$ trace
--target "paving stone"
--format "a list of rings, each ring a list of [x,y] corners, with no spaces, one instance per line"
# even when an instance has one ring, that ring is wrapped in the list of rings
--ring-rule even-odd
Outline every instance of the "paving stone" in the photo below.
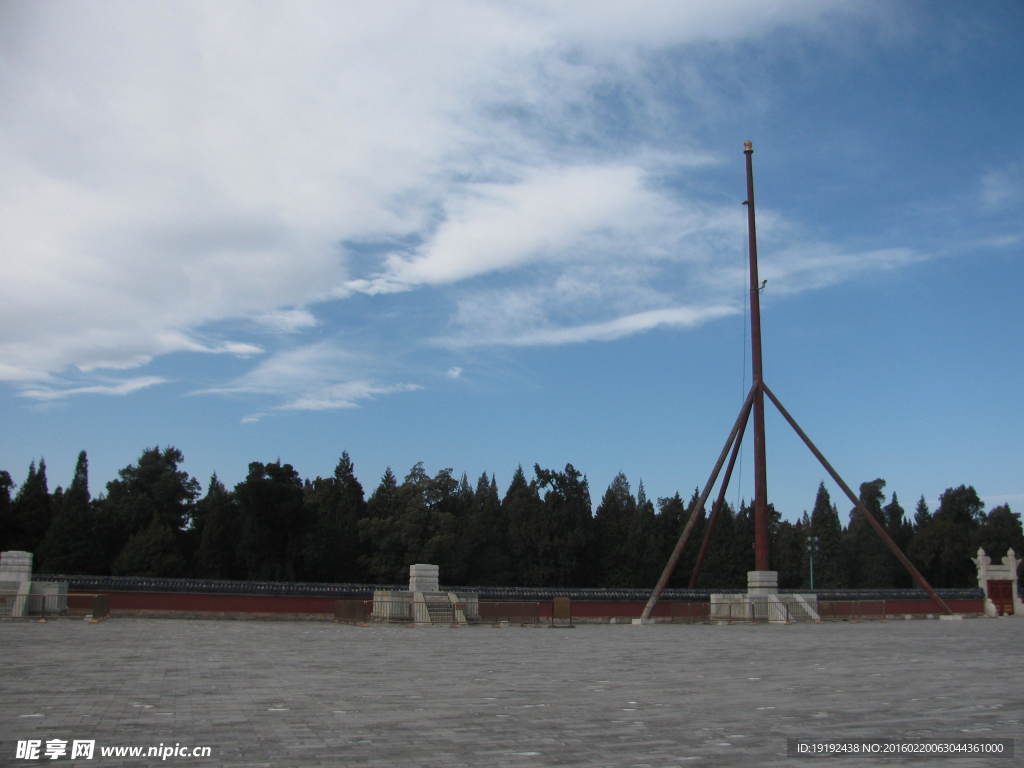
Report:
[[[135,619],[116,618],[101,623],[0,621],[0,642],[7,663],[0,681],[0,765],[32,765],[14,757],[18,739],[96,739],[97,759],[75,763],[94,766],[145,765],[161,761],[99,759],[99,745],[209,745],[210,760],[169,758],[161,764],[245,766],[516,766],[730,766],[795,764],[786,754],[786,738],[1013,738],[1024,731],[1024,692],[1019,684],[1024,652],[1024,620],[1008,618],[947,622],[931,621],[775,626],[648,625],[583,625],[571,630],[471,627],[410,629],[393,626],[358,627],[333,623]],[[1013,761],[957,758],[949,766],[1012,765]],[[799,759],[796,766],[833,765],[835,760]],[[60,759],[37,761],[62,767],[73,761]],[[879,764],[844,758],[841,765]],[[891,766],[921,761],[889,759]]]

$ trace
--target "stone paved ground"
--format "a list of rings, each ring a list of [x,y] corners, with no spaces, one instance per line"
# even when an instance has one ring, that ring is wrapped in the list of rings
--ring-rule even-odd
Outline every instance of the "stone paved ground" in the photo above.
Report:
[[[457,628],[357,627],[330,623],[136,619],[114,619],[94,625],[82,621],[0,622],[0,643],[5,663],[0,682],[0,765],[35,765],[15,758],[17,739],[95,739],[98,745],[210,745],[211,760],[169,758],[163,765],[298,766],[602,766],[897,765],[907,760],[787,759],[786,737],[924,738],[1019,737],[1024,733],[1024,619],[992,619],[780,626],[586,625],[574,629],[469,627]],[[136,766],[162,763],[144,759],[101,759],[87,761],[45,760],[46,765]],[[937,762],[949,766],[1014,765],[1014,760],[956,758]]]

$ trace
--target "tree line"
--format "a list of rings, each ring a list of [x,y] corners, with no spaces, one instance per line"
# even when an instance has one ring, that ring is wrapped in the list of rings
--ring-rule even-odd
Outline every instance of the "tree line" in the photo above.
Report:
[[[0,549],[33,551],[36,572],[91,575],[126,575],[321,582],[404,583],[411,562],[437,563],[445,584],[492,586],[594,587],[650,587],[655,583],[699,496],[649,499],[641,481],[634,494],[626,475],[617,475],[593,509],[587,478],[570,464],[559,470],[534,465],[530,476],[519,466],[503,496],[493,474],[482,473],[474,485],[446,468],[431,476],[419,462],[400,480],[389,468],[367,499],[348,452],[342,453],[332,476],[303,479],[291,464],[251,462],[245,479],[229,489],[213,474],[203,495],[198,481],[178,468],[185,458],[176,447],[152,447],[106,484],[106,494],[90,498],[87,453],[80,452],[70,485],[49,492],[45,461],[33,462],[17,491],[9,473],[0,469]],[[922,496],[909,516],[893,493],[887,500],[884,479],[860,484],[860,501],[935,587],[975,587],[973,556],[980,545],[995,559],[1011,547],[1024,554],[1020,516],[1004,504],[987,511],[972,486],[947,488],[933,513]],[[808,588],[812,569],[815,588],[911,587],[911,579],[861,515],[851,509],[846,526],[822,482],[811,511],[795,521],[784,520],[770,505],[770,561],[782,588]],[[717,517],[698,587],[742,588],[754,563],[752,505],[741,503],[738,510],[726,504]],[[698,521],[669,586],[686,587],[708,520]]]

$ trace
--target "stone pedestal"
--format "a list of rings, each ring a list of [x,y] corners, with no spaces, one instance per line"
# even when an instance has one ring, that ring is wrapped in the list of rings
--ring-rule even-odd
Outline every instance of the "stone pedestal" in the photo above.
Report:
[[[0,554],[0,615],[16,617],[23,617],[33,615],[58,615],[67,612],[67,582],[32,582],[33,553],[23,551],[7,551]]]
[[[373,621],[390,622],[413,622],[417,624],[444,624],[453,625],[479,622],[479,599],[477,593],[459,593],[441,590],[439,586],[439,566],[431,564],[415,564],[410,566],[410,586],[408,591],[374,590],[372,617]]]
[[[817,612],[817,600],[815,594],[778,594],[778,573],[774,571],[749,571],[747,575],[748,587],[746,594],[713,593],[710,597],[710,619],[715,622],[765,622],[772,623],[821,622],[820,616]]]
[[[747,594],[751,596],[756,595],[778,594],[778,573],[775,571],[747,571],[747,577],[748,585]]]
[[[409,591],[413,593],[418,592],[424,592],[431,593],[439,591],[439,566],[431,564],[415,564],[410,566]]]
[[[0,595],[2,595],[2,610],[7,616],[22,617],[28,615],[28,597],[31,592],[31,578],[33,554],[25,551],[7,551],[0,554]]]

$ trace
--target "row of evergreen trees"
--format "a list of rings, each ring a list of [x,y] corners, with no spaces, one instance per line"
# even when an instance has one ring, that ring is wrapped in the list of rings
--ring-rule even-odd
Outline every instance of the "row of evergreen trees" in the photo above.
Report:
[[[90,499],[87,454],[80,452],[71,485],[48,492],[45,462],[33,463],[16,493],[9,473],[0,470],[0,548],[34,551],[37,572],[401,584],[411,562],[437,563],[447,584],[511,586],[649,587],[655,583],[698,497],[650,500],[641,484],[634,495],[624,474],[616,476],[593,511],[587,479],[569,463],[561,471],[534,466],[531,478],[519,467],[503,497],[493,475],[482,474],[475,486],[444,468],[432,477],[418,462],[400,482],[389,468],[367,500],[348,453],[343,453],[332,476],[304,481],[290,464],[252,462],[245,479],[229,490],[213,475],[204,496],[197,480],[179,469],[184,457],[178,449],[153,447],[106,484],[106,495]],[[973,555],[980,544],[995,558],[1011,547],[1024,553],[1020,517],[1005,504],[987,512],[972,486],[945,490],[933,514],[922,497],[910,519],[893,493],[887,504],[881,478],[860,485],[861,501],[935,587],[974,587]],[[771,558],[782,588],[809,587],[812,541],[814,583],[817,588],[910,587],[910,578],[867,523],[852,511],[846,527],[822,483],[810,513],[791,523],[771,508]],[[742,587],[753,564],[753,514],[745,503],[737,511],[727,505],[719,515],[698,584],[710,587]],[[707,523],[701,520],[695,528],[670,586],[686,586]]]

